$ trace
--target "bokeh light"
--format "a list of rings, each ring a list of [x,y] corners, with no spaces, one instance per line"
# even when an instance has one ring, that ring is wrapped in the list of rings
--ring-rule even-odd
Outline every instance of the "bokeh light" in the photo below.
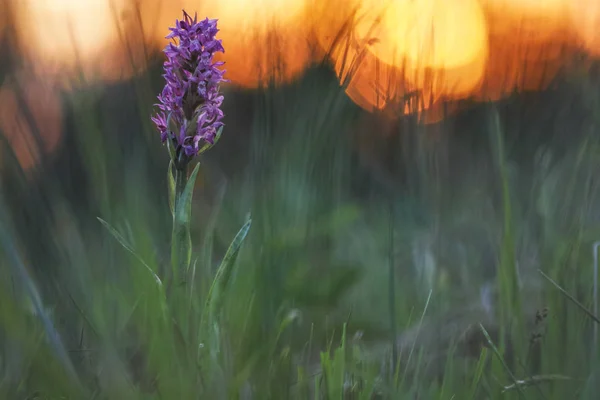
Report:
[[[434,102],[443,97],[460,98],[472,92],[482,79],[487,57],[487,42],[486,27],[483,13],[476,0],[424,0],[417,2],[406,0],[394,0],[389,2],[380,24],[376,25],[373,33],[377,39],[368,49],[378,59],[388,64],[403,68],[406,80],[414,87],[424,92],[426,97]],[[368,35],[368,29],[364,23],[359,23],[357,29],[359,36]],[[367,0],[362,6],[371,9],[375,8],[369,4],[375,0]]]
[[[362,7],[365,12],[365,18],[357,23],[356,28],[358,37],[366,37],[373,26],[373,30],[370,36],[378,40],[372,47],[376,52],[377,58],[390,65],[401,66],[407,61],[414,66],[420,65],[433,68],[450,68],[461,67],[485,56],[486,50],[486,25],[484,15],[477,0],[390,0],[383,2],[376,0],[363,0]],[[375,18],[381,18],[381,23],[375,23]]]
[[[321,2],[314,0],[309,4],[315,18],[311,27],[321,51],[322,55],[329,57],[333,62],[336,73],[341,83],[346,86],[346,94],[358,105],[367,111],[381,110],[404,102],[404,96],[406,91],[403,72],[400,68],[382,62],[369,52],[369,47],[373,44],[366,35],[362,38],[357,34],[356,29],[357,20],[375,21],[377,12],[365,13],[359,0],[353,0],[346,2],[342,0],[334,0],[330,2]]]
[[[348,95],[364,109],[382,109],[390,105],[402,104],[402,110],[425,110],[442,98],[460,98],[471,94],[482,80],[487,58],[487,32],[483,13],[476,0],[458,0],[454,1],[428,0],[417,2],[406,0],[391,0],[384,2],[364,0],[343,13],[324,7],[320,10],[327,19],[334,15],[332,25],[327,24],[322,28],[317,27],[319,42],[324,50],[330,48],[336,36],[335,29],[340,30],[345,22],[349,31],[331,54],[336,66],[336,71],[341,80],[345,80],[348,74],[352,75],[347,91]],[[422,99],[421,103],[407,102],[406,96],[420,90]],[[349,67],[353,62],[356,68],[351,71]]]

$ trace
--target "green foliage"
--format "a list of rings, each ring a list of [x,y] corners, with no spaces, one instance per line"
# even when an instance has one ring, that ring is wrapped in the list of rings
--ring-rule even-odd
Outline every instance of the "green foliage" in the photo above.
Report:
[[[321,364],[323,368],[323,375],[325,383],[325,391],[327,399],[336,400],[342,400],[344,397],[344,390],[346,382],[346,359],[345,355],[346,351],[346,325],[344,327],[340,346],[335,351],[331,359],[328,353],[321,353]]]
[[[228,287],[233,273],[233,268],[241,247],[250,229],[251,223],[251,219],[248,217],[246,222],[234,238],[217,270],[215,277],[207,296],[207,304],[206,308],[209,312],[210,317],[209,320],[211,324],[216,323]]]

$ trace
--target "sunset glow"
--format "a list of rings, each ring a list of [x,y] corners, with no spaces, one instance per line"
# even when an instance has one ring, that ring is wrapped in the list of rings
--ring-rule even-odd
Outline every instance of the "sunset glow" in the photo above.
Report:
[[[406,110],[422,110],[445,99],[498,99],[515,90],[538,90],[544,88],[578,48],[600,57],[600,2],[593,0],[241,0],[200,1],[194,0],[24,0],[13,3],[18,17],[29,22],[17,26],[20,42],[25,44],[26,55],[39,75],[53,75],[60,78],[73,77],[81,71],[89,81],[124,79],[144,70],[147,53],[165,47],[168,30],[183,8],[200,16],[219,19],[219,33],[227,51],[222,57],[226,62],[227,76],[234,85],[253,89],[269,79],[279,84],[290,82],[301,74],[309,64],[330,56],[341,82],[349,78],[346,94],[362,107],[371,111],[406,105],[406,95],[420,90],[424,100],[418,105],[406,106]],[[326,54],[343,27],[348,28],[331,54]]]
[[[487,46],[487,33],[484,15],[477,0],[391,0],[383,2],[376,0],[363,0],[362,10],[370,10],[364,13],[365,18],[357,23],[356,32],[359,37],[367,37],[370,28],[374,26],[371,36],[378,40],[371,48],[379,60],[400,67],[408,60],[416,69],[418,65],[435,68],[450,68],[461,67],[486,56]],[[382,22],[377,25],[374,19],[380,17]],[[378,10],[374,15],[372,10]]]
[[[483,77],[488,55],[487,36],[483,12],[475,0],[455,0],[456,4],[451,1],[425,0],[418,2],[407,0],[392,0],[383,2],[372,0],[364,0],[346,13],[336,12],[340,5],[322,6],[319,10],[324,20],[333,21],[333,25],[322,23],[315,28],[320,44],[325,51],[332,46],[336,33],[345,23],[350,32],[344,36],[331,53],[338,75],[342,81],[351,76],[346,93],[358,104],[367,110],[380,109],[401,104],[407,112],[426,109],[443,97],[459,98],[469,95],[478,87]],[[421,102],[407,101],[407,96],[419,89],[423,91]]]
[[[257,87],[261,82],[272,78],[278,83],[285,83],[299,75],[310,61],[310,53],[306,33],[304,16],[306,11],[306,2],[302,0],[228,0],[224,1],[202,3],[198,10],[199,15],[219,19],[219,36],[226,50],[224,55],[219,55],[218,59],[226,61],[227,78],[237,85],[250,88]]]
[[[596,0],[573,0],[569,2],[569,10],[572,24],[575,28],[575,30],[580,37],[588,51],[600,57],[600,2]]]
[[[569,28],[568,5],[572,0],[479,0],[483,6],[488,18],[488,30],[493,34],[518,36],[523,40],[531,42],[539,42],[549,40],[561,31]]]
[[[74,71],[81,66],[83,73],[91,77],[107,70],[105,66],[98,62],[98,56],[109,44],[117,41],[118,35],[115,26],[115,20],[114,15],[120,15],[127,0],[24,0],[15,3],[17,7],[17,17],[28,22],[16,26],[23,43],[27,44],[26,52],[28,57],[36,61],[31,63],[38,69],[58,73],[62,71]],[[114,64],[109,70],[115,70]],[[105,74],[102,78],[108,78]],[[107,58],[102,59],[106,62]]]

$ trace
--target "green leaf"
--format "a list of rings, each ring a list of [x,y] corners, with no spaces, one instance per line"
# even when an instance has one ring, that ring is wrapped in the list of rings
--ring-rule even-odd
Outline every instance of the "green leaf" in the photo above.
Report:
[[[223,129],[223,126],[221,126],[216,133],[215,139],[213,145],[213,146],[217,144],[219,141],[221,137]]]
[[[198,163],[195,167],[190,176],[187,182],[183,192],[180,196],[177,202],[176,211],[176,221],[180,224],[189,224],[191,217],[191,206],[193,191],[198,173],[199,173],[200,163]]]
[[[250,229],[252,221],[249,214],[248,216],[247,221],[238,232],[229,247],[218,269],[210,288],[207,300],[207,306],[211,313],[211,317],[215,315],[221,303],[223,297],[228,285],[238,253]]]
[[[162,282],[161,280],[141,257],[137,253],[129,244],[122,235],[107,222],[99,217],[97,218],[115,239],[129,252],[145,267],[155,280],[158,283],[159,287],[162,287]]]
[[[175,282],[178,285],[180,273],[185,273],[189,267],[191,262],[192,248],[190,228],[191,214],[191,206],[194,187],[199,170],[200,164],[198,163],[189,178],[182,193],[176,193],[177,198],[173,224],[171,251],[171,259]]]
[[[175,180],[173,174],[173,160],[169,160],[168,175],[168,184],[169,198],[168,196],[170,210],[172,215],[174,216],[175,210]]]
[[[175,159],[175,150],[172,144],[170,139],[166,139],[167,149],[170,157],[170,161],[174,161]]]

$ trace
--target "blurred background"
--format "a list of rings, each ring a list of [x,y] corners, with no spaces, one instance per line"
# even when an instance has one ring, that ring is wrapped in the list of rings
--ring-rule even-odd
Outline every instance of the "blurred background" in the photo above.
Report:
[[[66,348],[83,344],[81,309],[118,327],[121,305],[133,302],[126,290],[135,285],[131,258],[96,220],[98,216],[112,224],[158,273],[168,264],[171,218],[166,194],[168,155],[150,118],[164,81],[161,76],[168,29],[185,11],[218,20],[229,82],[223,86],[225,127],[220,144],[203,156],[193,207],[193,236],[199,288],[206,291],[220,259],[249,211],[254,224],[241,254],[227,307],[233,326],[250,316],[239,339],[239,360],[250,359],[263,339],[275,337],[279,320],[291,310],[299,311],[297,333],[286,339],[292,348],[301,348],[310,334],[323,347],[334,330],[347,321],[349,330],[374,343],[401,334],[427,305],[429,313],[471,324],[480,310],[489,314],[496,304],[499,265],[514,265],[528,306],[548,305],[537,269],[543,269],[588,308],[594,309],[592,245],[600,236],[599,171],[600,157],[600,3],[596,0],[217,0],[0,0],[0,158],[2,225],[2,290],[21,299],[10,255],[17,255],[61,329]],[[580,341],[580,331],[563,330],[548,339],[555,350],[550,365],[578,372],[588,369],[589,341],[566,350],[558,344]],[[555,326],[590,326],[565,299],[554,299],[551,308]],[[7,371],[23,377],[25,366],[3,362]],[[19,319],[4,309],[4,325]],[[570,398],[567,383],[555,390]]]

